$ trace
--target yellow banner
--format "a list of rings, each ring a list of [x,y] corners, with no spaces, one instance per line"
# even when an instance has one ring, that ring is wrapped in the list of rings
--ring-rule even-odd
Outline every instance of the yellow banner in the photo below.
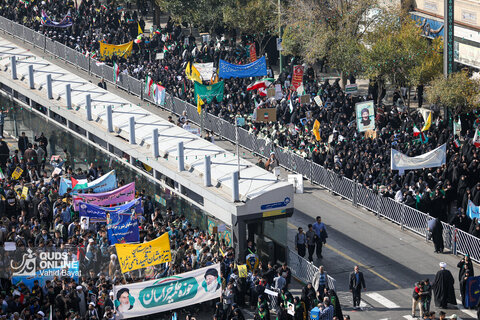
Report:
[[[115,244],[117,255],[119,260],[122,273],[128,272],[134,270],[156,265],[171,261],[170,243],[168,233],[165,233],[157,239],[141,244]]]
[[[237,266],[238,268],[238,276],[241,278],[246,278],[248,276],[247,265],[239,265]]]
[[[24,199],[26,199],[28,195],[29,188],[27,187],[23,187],[21,197]]]
[[[17,180],[20,178],[23,172],[23,169],[19,168],[21,167],[16,167],[16,168],[12,174],[12,176],[11,174],[12,179]]]
[[[107,56],[110,57],[113,55],[121,56],[122,57],[126,57],[130,56],[132,49],[133,45],[133,41],[124,44],[118,45],[107,44],[102,42],[100,42],[100,56],[105,57]]]

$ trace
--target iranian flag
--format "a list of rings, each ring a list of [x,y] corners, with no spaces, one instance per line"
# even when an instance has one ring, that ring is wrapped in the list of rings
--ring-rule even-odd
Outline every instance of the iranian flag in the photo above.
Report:
[[[414,125],[413,130],[413,135],[414,137],[418,137],[420,134],[420,130],[415,126],[417,125]]]
[[[88,180],[86,179],[82,179],[78,180],[72,177],[71,178],[72,188],[73,190],[78,189],[86,189],[88,186]]]
[[[114,82],[117,83],[118,81],[120,70],[118,65],[115,61],[113,67],[113,72]]]
[[[479,148],[480,146],[480,133],[478,129],[476,129],[475,134],[473,139],[473,143],[475,147]]]
[[[247,87],[247,91],[255,90],[264,89],[268,88],[274,81],[274,79],[270,78],[265,78],[260,80],[259,80],[251,84]]]
[[[147,75],[145,83],[145,89],[144,93],[148,95],[149,97],[151,94],[151,90],[153,83],[153,79],[149,76]]]
[[[462,143],[458,140],[460,139],[456,139],[453,141],[456,148],[460,148],[461,144]]]

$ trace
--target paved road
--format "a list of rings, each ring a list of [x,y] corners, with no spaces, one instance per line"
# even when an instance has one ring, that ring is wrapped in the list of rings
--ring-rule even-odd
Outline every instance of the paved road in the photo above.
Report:
[[[323,261],[315,261],[316,265],[323,264],[330,275],[336,278],[340,299],[347,313],[351,314],[353,319],[410,319],[411,294],[414,282],[426,278],[433,279],[440,261],[445,261],[456,278],[457,274],[456,264],[460,258],[449,255],[434,254],[432,245],[408,231],[401,231],[399,227],[387,221],[379,220],[372,214],[362,209],[352,207],[349,203],[331,195],[317,186],[312,186],[307,182],[304,194],[295,196],[295,213],[289,220],[289,231],[288,236],[292,249],[296,227],[301,225],[306,227],[317,215],[321,215],[328,228],[329,234],[328,243],[324,251]],[[347,290],[348,275],[355,264],[359,264],[365,274],[368,290],[364,295],[364,311],[353,312],[350,307],[351,297]],[[152,112],[166,118],[170,113],[140,100],[119,89],[109,85],[108,89],[116,94],[137,104]],[[72,66],[56,60],[62,67],[95,83],[99,80]],[[45,53],[6,35],[5,38],[18,44],[47,59],[54,60]],[[448,315],[455,311],[463,319],[475,319],[472,311],[447,310]],[[236,150],[231,143],[224,141],[216,141],[220,146],[231,151]],[[241,150],[241,156],[256,163],[252,152]],[[457,298],[460,298],[457,282]],[[480,274],[477,267],[476,273]]]
[[[435,254],[431,243],[427,243],[424,239],[408,231],[402,231],[400,227],[388,221],[377,219],[371,212],[357,208],[329,193],[307,183],[304,194],[295,196],[295,213],[289,220],[289,246],[294,249],[294,236],[297,231],[297,226],[305,226],[313,221],[316,215],[320,215],[327,226],[329,237],[323,253],[324,259],[313,262],[318,266],[322,264],[330,275],[336,278],[339,297],[344,309],[354,319],[411,319],[411,296],[415,282],[427,278],[433,281],[439,262],[444,261],[448,264],[448,268],[457,280],[458,270],[455,266],[461,258],[448,254]],[[363,311],[352,311],[351,305],[352,301],[348,288],[348,276],[355,264],[359,265],[366,278],[367,291],[362,294],[364,300]],[[463,319],[476,319],[474,311],[462,310],[445,310],[448,315],[455,313]],[[458,284],[456,282],[456,296],[460,299]],[[479,274],[479,268],[475,265],[475,273]],[[438,309],[433,306],[432,310],[438,313]]]

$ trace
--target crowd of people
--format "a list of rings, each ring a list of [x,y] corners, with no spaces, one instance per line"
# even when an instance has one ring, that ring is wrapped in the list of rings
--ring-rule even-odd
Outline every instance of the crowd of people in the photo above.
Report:
[[[361,96],[346,94],[341,88],[338,79],[331,84],[328,79],[323,82],[316,77],[313,68],[306,68],[303,78],[304,93],[311,96],[311,103],[300,103],[297,91],[291,89],[293,66],[299,62],[291,58],[274,83],[282,85],[284,97],[280,100],[268,99],[260,96],[258,92],[245,90],[256,79],[248,78],[233,78],[225,80],[225,95],[222,101],[213,101],[205,106],[207,112],[233,122],[236,115],[247,118],[244,128],[257,136],[305,157],[348,178],[356,181],[381,193],[447,222],[453,223],[462,230],[480,236],[480,228],[477,221],[464,216],[469,199],[476,205],[480,205],[479,161],[476,148],[471,143],[476,116],[475,112],[461,115],[462,131],[455,137],[452,128],[453,117],[442,115],[437,108],[433,108],[433,122],[423,142],[413,137],[413,127],[421,128],[425,121],[419,113],[404,106],[401,93],[394,93],[393,105],[377,104],[375,114],[376,136],[368,137],[357,131],[355,120],[355,103],[367,100],[379,101],[377,86],[369,85],[368,94]],[[32,1],[25,4],[18,0],[1,0],[0,15],[19,22],[81,52],[94,55],[98,53],[99,41],[114,44],[126,43],[138,37],[138,25],[145,31],[145,22],[138,12],[111,5],[103,5],[95,1],[82,1],[77,9],[74,1]],[[143,79],[148,76],[165,87],[169,93],[191,103],[195,101],[193,83],[185,78],[186,62],[212,62],[217,66],[219,58],[237,64],[248,63],[247,38],[224,37],[197,44],[193,36],[182,31],[182,27],[169,20],[164,28],[159,27],[143,37],[142,41],[133,45],[132,54],[126,58],[118,56],[106,57],[105,62],[112,65],[114,59],[122,73]],[[389,169],[390,149],[394,148],[410,157],[425,153],[444,143],[447,143],[447,163],[439,168],[408,171],[404,176]],[[266,102],[261,107],[276,107],[278,120],[274,123],[261,123],[252,121],[252,116],[256,103]],[[60,21],[69,11],[72,15],[73,25],[67,29],[46,27],[41,24],[41,13],[42,9],[54,20]],[[312,132],[314,120],[320,121],[320,140],[316,141]],[[318,106],[312,99],[316,96],[321,96],[322,106]],[[164,59],[156,60],[156,53],[164,52]],[[461,147],[454,143],[455,138],[459,138]],[[273,71],[270,67],[268,76],[273,76]],[[422,99],[420,90],[418,100]]]

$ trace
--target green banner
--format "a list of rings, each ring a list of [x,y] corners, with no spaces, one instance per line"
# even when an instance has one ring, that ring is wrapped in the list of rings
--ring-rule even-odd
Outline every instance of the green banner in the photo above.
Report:
[[[197,102],[197,97],[200,96],[202,100],[206,103],[211,103],[211,102],[215,96],[218,102],[219,102],[223,100],[224,92],[224,81],[221,81],[217,83],[212,85],[204,85],[197,82],[196,81],[194,85],[195,93],[195,105]]]

